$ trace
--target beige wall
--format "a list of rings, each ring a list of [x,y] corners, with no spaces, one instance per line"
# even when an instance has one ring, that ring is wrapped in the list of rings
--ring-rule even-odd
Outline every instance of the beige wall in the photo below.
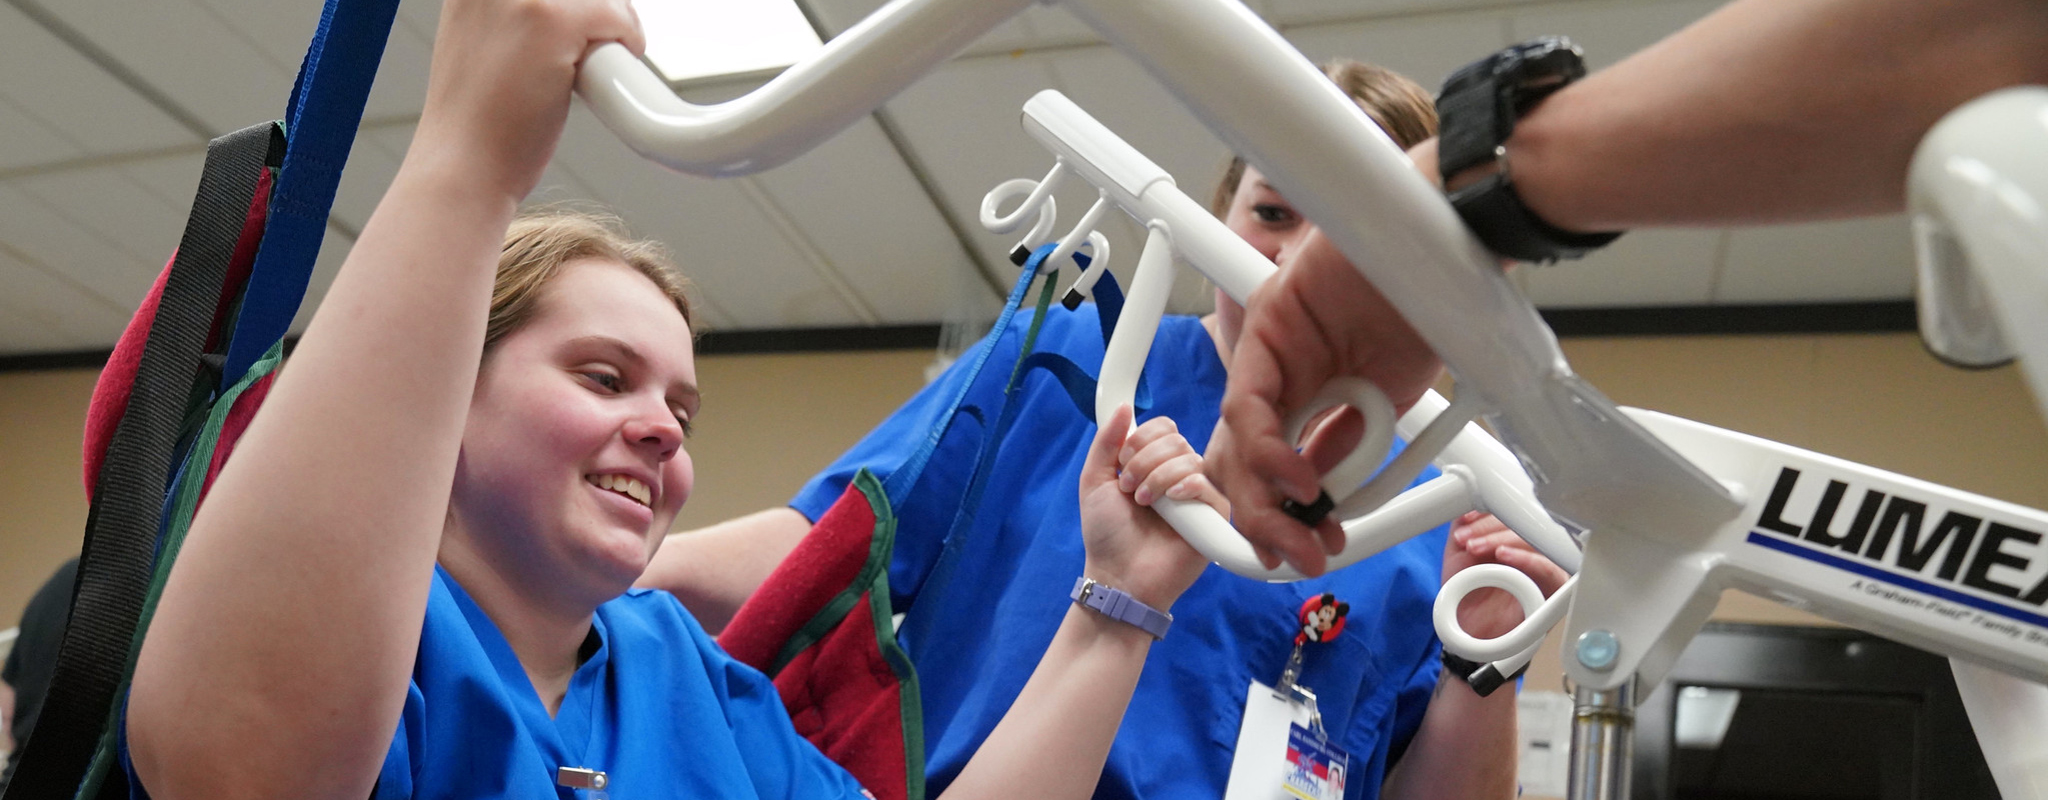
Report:
[[[689,447],[697,467],[695,489],[675,523],[683,531],[786,503],[802,483],[845,451],[924,384],[923,369],[934,360],[931,350],[706,357],[699,362],[699,380],[705,398]]]
[[[695,488],[676,524],[684,530],[786,502],[803,480],[827,464],[923,385],[923,368],[933,360],[929,350],[832,354],[790,354],[704,357],[699,361],[699,379],[705,391],[703,411],[688,446],[698,468]],[[33,590],[65,559],[77,553],[87,515],[80,459],[84,415],[97,374],[96,369],[0,373],[0,630],[14,625]]]
[[[1577,369],[1618,402],[1657,409],[2036,507],[2048,507],[2048,434],[2013,368],[1965,373],[1936,363],[1910,334],[1878,335],[1568,339],[1564,346]],[[805,480],[920,386],[928,351],[706,357],[699,366],[707,400],[691,449],[699,479],[677,525],[689,528],[781,503]],[[0,606],[0,629],[11,625],[34,587],[76,547],[86,514],[79,476],[79,438],[93,371],[0,373]],[[1813,618],[1733,594],[1723,604],[1722,615],[1733,619],[1804,622]],[[1530,686],[1557,686],[1556,657],[1539,657]]]
[[[14,627],[29,597],[65,559],[77,554],[88,511],[81,476],[81,444],[85,412],[97,374],[97,369],[0,373],[0,629]]]

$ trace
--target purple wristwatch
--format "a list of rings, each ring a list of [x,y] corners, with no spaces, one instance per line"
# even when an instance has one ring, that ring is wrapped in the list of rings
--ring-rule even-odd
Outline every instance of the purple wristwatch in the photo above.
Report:
[[[1104,585],[1084,576],[1078,579],[1070,596],[1075,603],[1094,610],[1112,619],[1138,627],[1158,639],[1163,639],[1172,621],[1172,616],[1144,604],[1123,591]]]

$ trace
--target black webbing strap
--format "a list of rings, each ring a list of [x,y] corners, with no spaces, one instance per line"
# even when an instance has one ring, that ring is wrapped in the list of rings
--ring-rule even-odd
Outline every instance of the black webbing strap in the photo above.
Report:
[[[86,529],[70,616],[42,713],[6,793],[5,800],[72,798],[95,752],[125,676],[139,616],[149,585],[172,459],[230,261],[248,215],[262,168],[282,156],[283,133],[276,123],[262,123],[211,141],[195,199],[148,335],[125,408],[103,458]],[[125,782],[117,774],[102,786],[126,797]]]

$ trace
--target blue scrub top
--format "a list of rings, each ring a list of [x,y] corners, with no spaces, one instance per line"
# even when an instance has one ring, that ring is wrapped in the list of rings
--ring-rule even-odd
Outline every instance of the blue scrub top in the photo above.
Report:
[[[1352,606],[1344,633],[1333,643],[1308,645],[1302,682],[1318,694],[1325,725],[1351,755],[1347,798],[1376,797],[1386,771],[1416,732],[1442,667],[1429,612],[1440,580],[1447,528],[1437,528],[1334,575],[1290,584],[1266,584],[1232,575],[1213,564],[1175,604],[1173,631],[1151,651],[1096,795],[1105,798],[1219,797],[1226,782],[1249,681],[1276,682],[1293,646],[1299,608],[1308,597],[1328,591]],[[921,682],[930,795],[935,796],[956,776],[1020,692],[1058,627],[1085,556],[1079,525],[1077,478],[1095,429],[1051,372],[1031,370],[1013,402],[1021,404],[950,577],[927,593],[925,586],[965,489],[984,430],[994,419],[1029,319],[1019,314],[971,389],[961,413],[901,508],[890,577],[896,607],[931,617],[929,628],[903,627]],[[1204,449],[1217,419],[1226,374],[1208,334],[1195,317],[1168,317],[1163,320],[1144,372],[1152,403],[1139,418],[1170,415],[1196,450]],[[967,376],[957,363],[806,486],[790,505],[813,520],[825,511],[863,465],[885,478],[918,446]],[[1098,374],[1104,346],[1094,304],[1074,310],[1051,309],[1036,350],[1064,355],[1090,375]],[[911,641],[916,630],[927,630],[929,641]]]
[[[576,671],[556,715],[551,719],[498,627],[444,570],[436,566],[419,653],[400,724],[381,771],[373,798],[553,797],[580,800],[591,793],[555,785],[557,766],[583,767],[607,772],[610,798],[855,798],[866,796],[854,779],[795,732],[773,684],[764,675],[725,654],[671,594],[636,589],[599,607],[594,617],[595,652]],[[133,797],[147,797],[130,770]]]

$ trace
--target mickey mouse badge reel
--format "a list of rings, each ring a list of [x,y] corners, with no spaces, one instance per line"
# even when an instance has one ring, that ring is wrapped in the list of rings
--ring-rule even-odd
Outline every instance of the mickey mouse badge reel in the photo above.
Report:
[[[1342,800],[1348,769],[1348,755],[1335,744],[1324,729],[1313,692],[1298,683],[1307,644],[1331,642],[1342,632],[1350,606],[1327,592],[1308,598],[1299,609],[1293,648],[1276,686],[1268,686],[1255,680],[1251,682],[1224,800]]]

